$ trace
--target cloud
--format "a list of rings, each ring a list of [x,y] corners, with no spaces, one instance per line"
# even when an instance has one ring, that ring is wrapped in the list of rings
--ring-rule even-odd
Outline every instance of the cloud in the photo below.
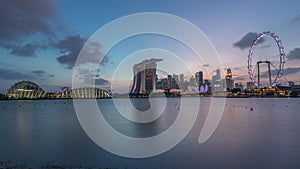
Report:
[[[289,68],[285,68],[282,73],[283,76],[286,76],[291,74],[298,73],[300,72],[300,67],[291,67]],[[269,75],[268,71],[266,71],[260,74],[262,75],[259,75],[263,78],[268,78],[269,76]],[[273,77],[277,74],[278,70],[272,69],[271,72],[271,76]]]
[[[35,38],[35,34],[40,38],[47,38],[46,42],[56,38],[55,32],[57,32],[57,27],[63,27],[59,22],[58,14],[59,12],[58,7],[55,1],[49,0],[28,0],[24,1],[20,0],[2,0],[0,8],[0,23],[1,27],[0,32],[0,45],[9,51],[11,55],[23,57],[35,57],[37,51],[42,49],[46,49],[46,45],[38,43],[34,43],[30,42],[33,36]]]
[[[57,30],[60,29],[60,35],[66,34],[66,30],[62,30],[59,28],[66,29],[65,25],[61,24],[59,20],[59,8],[55,1],[51,0],[28,0],[24,1],[20,0],[5,0],[1,2],[0,11],[0,23],[1,27],[0,32],[0,45],[9,51],[11,55],[23,57],[36,57],[39,50],[45,50],[49,46],[53,47],[55,51],[57,48],[62,54],[56,58],[58,62],[64,65],[69,69],[74,67],[78,54],[85,43],[87,39],[82,37],[79,35],[68,35],[65,39],[57,40]],[[101,45],[94,42],[88,45],[88,51],[86,51],[87,57],[84,63],[88,63],[95,62],[94,56],[102,56],[101,50]],[[108,62],[108,57],[104,57],[101,64],[104,64]],[[39,42],[32,42],[32,38],[37,38]],[[43,41],[43,44],[39,43]]]
[[[82,68],[77,68],[78,73],[81,75],[87,74],[90,73],[90,69]]]
[[[206,67],[210,67],[210,65],[208,64],[204,64],[201,66],[205,68]]]
[[[97,78],[96,80],[95,78],[95,84],[98,85],[105,85],[109,84],[109,81],[105,79],[101,78]]]
[[[61,64],[66,65],[68,69],[72,69],[74,66],[77,59],[78,55],[86,40],[79,35],[72,35],[74,36],[70,36],[65,39],[60,41],[59,43],[55,45],[60,51],[63,55],[57,57],[57,61]]]
[[[300,67],[294,67],[292,68],[288,68],[284,69],[283,74],[283,75],[287,75],[296,73],[300,72]]]
[[[248,78],[244,77],[236,77],[234,78],[233,79],[233,80],[238,81],[242,81]]]
[[[252,44],[255,39],[256,39],[258,35],[259,34],[254,32],[250,32],[248,33],[238,41],[233,44],[233,46],[238,48],[243,49],[251,47]],[[262,38],[258,43],[258,44],[261,43],[262,43],[266,40]]]
[[[263,49],[271,47],[271,45],[264,45],[259,47],[261,49]]]
[[[16,66],[17,65],[6,63],[0,62],[0,67],[6,67],[15,68]]]
[[[26,57],[34,57],[36,56],[36,52],[40,49],[46,49],[46,45],[40,45],[36,43],[28,43],[24,45],[16,45],[4,44],[4,47],[9,50],[10,50],[10,54],[17,56]]]
[[[109,83],[109,81],[101,77],[101,75],[100,75],[98,70],[92,70],[85,68],[76,67],[77,71],[78,71],[77,78],[83,80],[83,81],[85,84],[86,85],[108,85]]]
[[[95,42],[89,42],[88,44],[84,44],[86,43],[87,40],[79,35],[72,35],[54,45],[54,46],[58,48],[62,54],[61,56],[57,57],[57,61],[61,64],[66,65],[66,68],[71,69],[74,67],[76,62],[78,63],[76,64],[93,63],[98,64],[98,60],[97,58],[103,55],[101,51],[101,46],[99,43]],[[101,64],[103,65],[107,63],[108,61],[108,57],[103,57]],[[84,56],[79,60],[77,62],[78,56],[81,51],[81,56]],[[85,45],[85,48],[81,48]]]
[[[263,72],[261,72],[260,75],[261,78],[268,78],[269,76],[269,72],[267,71]],[[277,73],[278,71],[274,69],[271,69],[270,74],[271,72],[271,77],[274,77]],[[257,75],[257,72],[256,73]]]
[[[0,79],[9,80],[22,80],[26,79],[31,80],[40,79],[44,79],[45,76],[50,76],[48,77],[54,76],[53,74],[49,74],[42,70],[24,71],[20,71],[15,69],[7,68],[0,67]]]
[[[31,44],[27,44],[23,46],[14,46],[12,49],[11,54],[18,56],[21,56],[32,57],[36,56],[35,53],[38,48],[36,45]]]
[[[288,53],[286,57],[290,60],[300,60],[300,48],[296,48],[294,49]]]
[[[107,62],[108,64],[109,59],[107,55],[105,55],[102,59],[100,64],[104,66],[106,65]],[[114,64],[112,61],[111,64]]]
[[[35,70],[33,71],[32,72],[32,73],[37,74],[45,74],[45,71],[41,70]]]
[[[241,66],[237,67],[235,67],[232,69],[238,71],[243,70],[247,70],[247,67],[245,66]]]
[[[2,79],[11,80],[15,80],[30,79],[36,79],[36,77],[31,74],[24,72],[16,71],[18,70],[8,69],[0,68],[0,74],[1,74],[0,78]]]
[[[300,14],[298,14],[298,15],[294,17],[291,21],[292,24],[299,23],[300,23]]]
[[[99,42],[89,41],[85,43],[85,47],[80,51],[81,53],[81,59],[76,62],[79,64],[90,63],[99,64],[98,62],[100,58],[101,56],[102,58],[101,62],[100,64],[104,66],[107,62],[108,64],[109,58],[107,56],[103,56],[101,49],[102,48],[100,43]]]
[[[25,37],[27,37],[37,33],[40,33],[48,37],[54,35],[54,31],[52,25],[51,27],[50,21],[56,20],[58,15],[58,8],[54,1],[50,0],[42,0],[44,1],[36,0],[28,0],[24,1],[20,0],[5,0],[1,1],[0,12],[0,23],[1,27],[0,32],[0,41],[5,42],[10,41],[21,40]]]
[[[101,77],[99,76],[101,75],[94,75],[91,73],[87,74],[86,74],[83,76],[81,77],[84,79],[84,83],[88,84],[89,85],[108,85],[109,83],[109,81]]]
[[[49,74],[46,72],[42,70],[34,70],[30,72],[30,74],[31,72],[33,76],[38,77],[44,78],[45,77],[51,77],[51,78],[56,76],[53,74]]]

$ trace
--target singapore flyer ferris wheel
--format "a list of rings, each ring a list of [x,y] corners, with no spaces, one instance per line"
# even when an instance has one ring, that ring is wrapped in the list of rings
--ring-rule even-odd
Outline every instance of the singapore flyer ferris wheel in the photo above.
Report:
[[[279,80],[282,76],[283,68],[284,70],[285,59],[285,55],[284,48],[281,41],[276,34],[269,31],[268,32],[264,32],[258,35],[256,39],[253,42],[249,50],[248,61],[248,73],[251,80],[255,87],[259,88],[263,87],[261,80],[262,78],[266,78],[268,83],[267,82],[267,87],[271,88],[272,87],[276,86],[277,83],[278,85]],[[274,39],[277,45],[279,52],[279,60],[276,61],[276,63],[269,61],[271,60],[265,59],[261,59],[261,58],[256,60],[254,59],[253,54],[255,47],[264,36],[269,36],[273,39]],[[267,66],[267,71],[263,74],[261,74],[261,68],[262,64],[268,65]],[[273,72],[274,76],[272,77],[271,75]],[[276,64],[276,66],[273,65]]]

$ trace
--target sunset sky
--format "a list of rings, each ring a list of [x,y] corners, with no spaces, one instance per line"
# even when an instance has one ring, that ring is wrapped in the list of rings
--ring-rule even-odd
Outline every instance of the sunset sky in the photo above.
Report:
[[[268,0],[264,1],[255,0],[247,1],[230,0],[226,1],[217,0],[203,1],[156,0],[148,1],[126,0],[102,0],[75,1],[69,0],[58,1],[44,0],[2,0],[0,8],[0,79],[1,83],[0,93],[4,93],[14,83],[21,80],[28,80],[33,81],[42,86],[47,91],[57,90],[63,86],[71,86],[74,64],[83,45],[98,29],[114,20],[127,15],[143,12],[158,12],[172,14],[187,20],[196,26],[207,36],[218,52],[224,69],[231,68],[236,82],[245,82],[249,81],[247,74],[247,63],[248,49],[259,32],[270,31],[276,33],[282,41],[285,48],[286,62],[284,74],[285,78],[300,83],[300,1],[295,0],[281,1]],[[87,85],[91,78],[96,78],[96,83],[105,87],[109,86],[111,77],[122,60],[136,51],[149,48],[161,48],[179,55],[183,60],[191,54],[180,43],[168,38],[154,35],[145,35],[128,38],[117,45],[108,54],[102,62],[96,77],[84,77]],[[267,36],[257,47],[255,53],[261,57],[268,57],[277,67],[278,51],[275,41]],[[193,71],[202,70],[212,65],[201,63],[197,67],[193,66]],[[132,78],[132,64],[129,69],[125,69],[126,74],[124,78]],[[168,73],[174,74],[185,73],[177,69],[172,70],[173,64]],[[158,66],[164,67],[164,63],[158,63]],[[138,62],[147,58],[141,58]],[[101,54],[101,43],[99,49]],[[212,67],[216,69],[220,67]]]

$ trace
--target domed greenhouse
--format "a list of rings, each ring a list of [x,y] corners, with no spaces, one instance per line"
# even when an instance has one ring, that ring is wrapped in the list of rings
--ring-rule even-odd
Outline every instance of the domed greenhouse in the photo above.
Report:
[[[7,94],[8,99],[37,99],[44,98],[46,95],[45,91],[39,86],[36,84],[32,82],[28,81],[21,81],[12,85],[11,88],[8,89]]]

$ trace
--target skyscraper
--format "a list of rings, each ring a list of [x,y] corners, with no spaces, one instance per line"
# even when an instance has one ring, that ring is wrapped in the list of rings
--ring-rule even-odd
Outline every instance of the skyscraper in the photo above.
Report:
[[[247,82],[247,90],[251,90],[254,89],[255,85],[254,86],[253,82]]]
[[[212,80],[211,82],[212,88],[212,92],[217,92],[222,90],[221,87],[221,80],[220,69],[217,69],[216,71],[216,75],[214,76],[212,76]]]
[[[149,60],[145,60],[140,63],[134,65],[133,70],[134,76],[134,80],[132,88],[130,92],[130,94],[148,94],[152,91],[156,89],[156,70],[157,64],[155,63],[162,61],[162,59],[153,59],[153,58]]]
[[[184,74],[181,74],[179,75],[180,81],[181,86],[184,82]]]
[[[235,88],[238,88],[242,90],[244,87],[242,83],[235,83]]]
[[[173,79],[172,75],[168,75],[167,77],[168,81],[168,86],[169,90],[171,87],[172,89]]]
[[[232,78],[232,73],[230,68],[228,68],[226,74],[226,83],[227,89],[232,90],[234,87],[234,80]]]
[[[204,82],[205,86],[207,86],[208,90],[208,92],[211,92],[211,82],[207,79],[205,79]]]
[[[226,79],[230,79],[228,80],[232,79],[232,73],[230,68],[228,68],[226,74]]]
[[[221,79],[221,75],[219,67],[217,70],[216,68],[216,79]]]
[[[196,71],[195,76],[197,85],[200,86],[203,82],[203,72],[201,71],[197,72]]]
[[[175,74],[173,74],[173,78],[176,84],[180,84],[179,80],[179,76]]]
[[[194,77],[192,77],[194,76],[190,77],[189,84],[189,86],[196,86],[196,81]]]
[[[288,81],[288,86],[290,87],[296,84],[292,81]]]
[[[203,72],[201,71],[199,71],[195,73],[196,84],[198,88],[198,91],[200,91],[200,89],[203,84]]]

